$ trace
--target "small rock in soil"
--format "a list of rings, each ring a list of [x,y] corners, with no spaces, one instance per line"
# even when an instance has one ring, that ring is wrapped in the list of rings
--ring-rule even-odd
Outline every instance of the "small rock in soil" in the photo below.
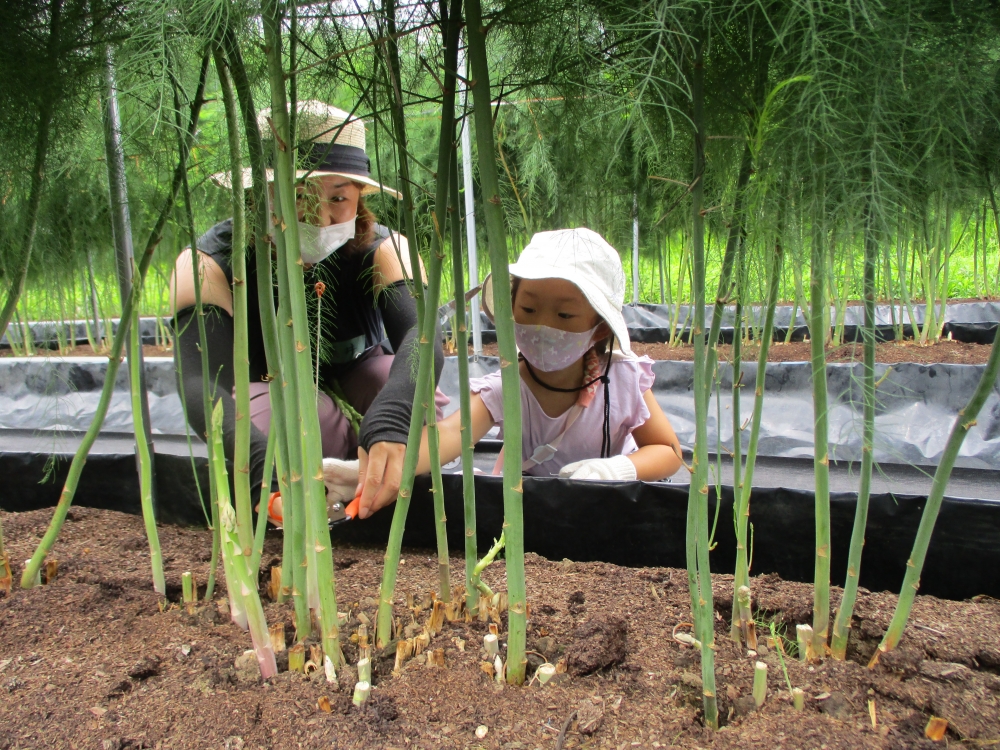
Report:
[[[545,661],[544,657],[538,655],[537,653],[531,652],[526,654],[527,670],[529,674],[533,674]]]
[[[533,648],[540,653],[548,660],[553,663],[559,656],[560,650],[554,638],[550,636],[544,636],[537,639]]]
[[[242,683],[254,683],[259,682],[261,674],[260,669],[256,655],[253,650],[247,650],[236,659],[234,665],[237,680]]]
[[[578,730],[585,735],[592,735],[597,732],[603,722],[604,710],[604,702],[602,698],[596,697],[586,700],[580,703],[577,709]]]
[[[597,670],[622,663],[627,656],[627,646],[626,642],[627,626],[623,619],[613,616],[605,618],[587,621],[574,631],[574,643],[569,650],[568,670],[572,675],[579,676],[589,674]]]
[[[735,717],[741,717],[749,715],[756,711],[756,703],[751,695],[738,696],[733,702],[733,709]]]
[[[701,677],[690,672],[684,672],[681,676],[681,682],[685,685],[700,690],[702,687],[702,679]]]
[[[155,656],[148,656],[142,658],[131,668],[127,671],[127,676],[134,680],[140,681],[158,675],[160,670],[160,658]]]
[[[692,665],[696,660],[694,651],[683,649],[674,658],[673,662],[675,667],[682,668]]]
[[[819,711],[840,720],[845,720],[850,716],[851,709],[844,695],[839,692],[834,692],[827,698],[819,702]]]

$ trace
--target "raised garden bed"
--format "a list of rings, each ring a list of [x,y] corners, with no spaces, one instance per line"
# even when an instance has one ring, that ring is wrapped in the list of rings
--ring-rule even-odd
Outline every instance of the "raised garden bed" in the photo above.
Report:
[[[715,577],[718,694],[725,727],[715,734],[702,727],[698,653],[670,639],[673,627],[689,617],[686,572],[667,568],[631,568],[528,557],[529,647],[577,664],[558,684],[520,688],[499,686],[480,669],[484,622],[446,624],[430,645],[444,650],[445,669],[410,660],[399,676],[391,676],[393,660],[378,660],[372,702],[363,712],[351,706],[348,669],[342,676],[343,689],[285,672],[264,686],[256,669],[238,671],[234,663],[250,644],[249,636],[220,616],[221,600],[201,607],[191,616],[175,604],[161,612],[149,581],[148,552],[140,518],[113,512],[75,508],[51,555],[59,560],[59,576],[49,585],[0,598],[0,683],[7,695],[0,705],[0,748],[346,748],[554,748],[564,721],[585,702],[603,716],[592,735],[581,734],[578,722],[570,722],[564,748],[909,748],[935,745],[921,738],[930,714],[949,719],[948,744],[979,748],[997,739],[1000,720],[1000,602],[989,598],[957,603],[919,596],[903,643],[872,671],[863,666],[890,621],[895,595],[860,593],[847,661],[803,666],[790,655],[785,660],[791,682],[807,693],[804,712],[794,711],[775,648],[761,649],[760,658],[769,665],[768,696],[762,709],[750,712],[753,663],[727,638],[732,578]],[[339,600],[356,630],[359,611],[372,617],[381,569],[382,550],[340,546],[335,552]],[[786,636],[811,617],[811,587],[768,576],[753,580],[759,631],[773,623]],[[179,596],[181,571],[192,570],[198,582],[206,581],[209,534],[165,525],[160,530],[170,594]],[[435,586],[438,562],[427,551],[407,549],[400,570],[396,615],[407,625],[406,593],[420,598]],[[49,517],[48,511],[1,515],[13,559],[22,560],[31,552]],[[616,651],[612,637],[595,644],[584,635],[595,622],[624,633],[624,648]],[[502,560],[486,571],[485,579],[496,591],[505,588]],[[292,623],[289,606],[268,604],[268,621]],[[280,555],[280,536],[272,535],[266,542],[264,563]],[[612,663],[585,675],[571,673],[599,664],[602,656]],[[345,634],[344,653],[357,651]],[[452,559],[452,571],[461,571],[462,560]]]

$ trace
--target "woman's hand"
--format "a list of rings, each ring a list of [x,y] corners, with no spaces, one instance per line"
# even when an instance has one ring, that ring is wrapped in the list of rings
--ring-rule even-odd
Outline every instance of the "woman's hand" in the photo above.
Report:
[[[365,518],[396,500],[401,480],[406,445],[399,443],[380,442],[372,444],[370,455],[362,448],[358,448],[359,462],[359,481],[356,493],[361,495],[359,518]]]

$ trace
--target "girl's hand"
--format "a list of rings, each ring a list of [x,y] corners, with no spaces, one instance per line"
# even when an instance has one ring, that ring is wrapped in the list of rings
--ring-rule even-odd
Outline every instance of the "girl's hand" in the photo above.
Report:
[[[359,480],[355,490],[355,496],[361,495],[359,518],[365,518],[396,500],[401,480],[406,445],[398,443],[380,442],[372,445],[371,455],[359,446]]]
[[[559,476],[564,478],[590,480],[613,480],[634,481],[637,477],[636,467],[626,455],[618,455],[609,458],[599,459],[588,459],[568,464],[561,469]]]

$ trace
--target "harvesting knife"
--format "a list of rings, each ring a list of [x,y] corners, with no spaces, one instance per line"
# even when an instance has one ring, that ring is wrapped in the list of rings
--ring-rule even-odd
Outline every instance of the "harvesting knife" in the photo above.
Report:
[[[358,515],[360,508],[360,494],[345,507],[342,503],[338,502],[333,504],[329,507],[329,524],[330,528],[354,520]]]

